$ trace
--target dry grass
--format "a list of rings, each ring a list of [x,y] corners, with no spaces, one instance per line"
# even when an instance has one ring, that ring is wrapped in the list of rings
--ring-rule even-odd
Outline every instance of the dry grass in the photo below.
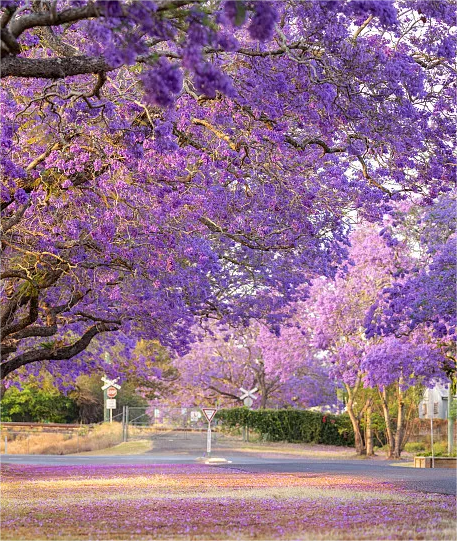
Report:
[[[30,433],[21,433],[14,435],[15,439],[7,442],[7,454],[56,455],[74,454],[81,452],[96,451],[112,447],[120,443],[122,439],[122,425],[119,423],[105,424],[96,426],[93,430],[82,429],[68,433],[48,432]],[[4,437],[2,438],[0,450],[3,454],[5,450]]]

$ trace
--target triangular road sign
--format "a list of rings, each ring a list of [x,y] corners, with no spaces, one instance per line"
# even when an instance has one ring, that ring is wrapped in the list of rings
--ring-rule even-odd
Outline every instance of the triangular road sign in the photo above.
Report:
[[[206,418],[209,424],[211,421],[214,417],[217,411],[216,409],[212,408],[202,408],[202,411]]]

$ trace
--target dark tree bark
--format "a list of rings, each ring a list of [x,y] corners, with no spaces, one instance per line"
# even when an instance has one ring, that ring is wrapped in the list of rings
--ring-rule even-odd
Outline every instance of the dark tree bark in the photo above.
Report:
[[[28,351],[2,363],[0,366],[1,372],[1,379],[4,379],[8,374],[21,367],[34,362],[48,360],[68,360],[87,348],[93,338],[100,333],[118,330],[120,322],[106,323],[99,322],[91,327],[75,342],[71,345],[55,348],[41,348]]]

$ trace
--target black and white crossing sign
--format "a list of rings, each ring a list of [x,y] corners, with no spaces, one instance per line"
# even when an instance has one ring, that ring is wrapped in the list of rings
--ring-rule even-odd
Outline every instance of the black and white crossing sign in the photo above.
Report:
[[[103,392],[104,391],[110,387],[113,386],[118,390],[122,387],[120,385],[116,383],[119,379],[120,378],[116,378],[113,380],[111,380],[105,377],[100,378],[103,379],[101,380],[105,383],[102,387]]]
[[[251,407],[253,403],[258,397],[254,394],[259,389],[256,387],[250,390],[247,390],[243,388],[239,388],[242,393],[240,397],[241,400],[243,400],[244,405],[248,407],[249,408]]]

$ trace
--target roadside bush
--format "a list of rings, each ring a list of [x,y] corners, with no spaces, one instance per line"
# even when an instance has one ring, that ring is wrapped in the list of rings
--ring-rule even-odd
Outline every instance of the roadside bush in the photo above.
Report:
[[[345,446],[352,446],[354,442],[354,436],[349,417],[345,415],[334,415],[312,411],[295,409],[286,409],[274,410],[270,409],[260,410],[253,410],[244,407],[219,410],[216,417],[226,428],[235,428],[246,426],[260,433],[263,440],[268,441],[284,441],[294,443],[314,443]]]
[[[447,446],[447,442],[434,442],[433,448],[435,457],[442,457],[457,456],[457,452],[455,451],[450,455],[449,455]],[[429,443],[427,446],[427,451],[425,452],[420,452],[421,457],[422,456],[430,456],[432,455],[431,451],[431,447]]]
[[[41,388],[34,382],[24,384],[22,390],[15,387],[11,387],[4,392],[1,402],[2,408],[2,422],[40,422],[63,423],[70,423],[74,422],[78,415],[78,409],[76,403],[70,398],[63,395],[54,387],[50,381],[46,380]]]
[[[425,443],[421,442],[409,442],[405,444],[405,451],[411,453],[417,453],[425,450],[426,446]]]

